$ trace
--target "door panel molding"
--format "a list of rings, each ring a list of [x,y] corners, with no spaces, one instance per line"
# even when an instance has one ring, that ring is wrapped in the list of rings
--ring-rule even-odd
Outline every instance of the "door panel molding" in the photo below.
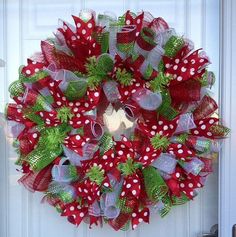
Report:
[[[235,82],[236,68],[236,48],[235,44],[236,40],[236,18],[235,14],[236,8],[236,0],[221,0],[221,9],[220,13],[221,17],[220,36],[220,67],[221,71],[220,74],[221,78],[220,83],[220,97],[221,109],[220,113],[224,121],[231,129],[231,136],[223,142],[223,148],[220,155],[219,196],[219,229],[220,237],[232,236],[232,227],[236,222],[236,193],[235,189],[236,185],[236,160],[235,156],[236,152],[236,147],[235,143],[236,139],[236,120],[235,122],[236,114],[236,86]]]
[[[0,237],[41,237],[49,232],[51,237],[66,235],[70,237],[82,237],[111,235],[115,237],[128,237],[153,236],[157,233],[160,237],[173,233],[174,237],[193,237],[198,236],[198,231],[204,231],[209,221],[202,218],[208,210],[209,201],[206,201],[209,193],[214,192],[211,181],[208,187],[200,193],[199,197],[192,203],[179,207],[163,220],[153,215],[150,225],[144,225],[135,231],[125,233],[121,232],[117,233],[107,228],[89,230],[86,225],[74,229],[70,224],[65,224],[66,220],[60,217],[47,205],[40,205],[39,201],[40,197],[38,194],[28,194],[24,188],[16,186],[16,178],[11,176],[16,173],[12,158],[13,154],[8,145],[1,140],[0,149],[2,156],[0,170],[0,193]],[[236,221],[236,209],[234,203],[236,195],[233,191],[236,180],[235,174],[236,160],[233,156],[236,151],[236,146],[233,146],[233,138],[236,139],[235,129],[236,121],[233,121],[236,105],[233,97],[236,86],[233,82],[233,77],[236,73],[234,66],[236,62],[234,51],[235,51],[236,33],[233,32],[235,19],[232,12],[236,12],[236,2],[232,0],[221,0],[221,13],[220,42],[221,46],[220,59],[221,76],[220,89],[221,113],[226,123],[233,130],[231,138],[224,142],[220,160],[220,188],[219,192],[220,198],[219,203],[220,211],[219,215],[220,237],[226,237],[231,236],[231,227]],[[3,98],[0,102],[5,103],[8,99],[7,85],[17,77],[17,67],[26,61],[26,56],[35,46],[45,33],[50,34],[56,20],[47,25],[44,20],[37,26],[30,28],[29,24],[33,25],[34,21],[26,24],[30,14],[25,14],[28,3],[34,0],[2,0],[0,7],[0,33],[4,36],[0,45],[0,56],[9,63],[6,68],[0,72],[4,82],[4,86],[0,88],[0,99],[3,93]],[[210,37],[212,26],[209,21],[218,21],[218,15],[215,20],[212,7],[218,4],[219,0],[149,0],[151,8],[145,7],[151,11],[158,11],[160,16],[166,10],[163,6],[166,2],[173,5],[173,9],[168,9],[168,11],[176,13],[171,18],[176,27],[177,33],[181,28],[186,36],[197,41],[197,46],[207,46],[206,50],[212,52],[213,47],[218,52],[218,28],[213,30],[217,42],[212,42]],[[90,7],[89,1],[59,0],[60,4],[65,4],[65,11],[77,14],[80,7]],[[137,0],[119,0],[120,5],[119,12],[132,7],[134,11],[140,9],[143,5],[148,6],[145,1]],[[154,2],[157,6],[162,3],[161,7],[154,9]],[[217,69],[217,65],[212,65],[211,70]],[[108,0],[101,3],[106,7]],[[200,19],[199,24],[195,22],[195,18]],[[218,62],[218,55],[216,57],[214,64]],[[14,202],[19,199],[19,206]],[[14,20],[16,29],[12,28]],[[5,135],[0,132],[1,139]],[[41,0],[43,5],[47,0]],[[163,227],[171,225],[170,229]],[[49,2],[56,4],[56,0]],[[24,33],[30,29],[28,35]],[[10,10],[13,5],[14,11]],[[51,232],[54,227],[55,231]]]

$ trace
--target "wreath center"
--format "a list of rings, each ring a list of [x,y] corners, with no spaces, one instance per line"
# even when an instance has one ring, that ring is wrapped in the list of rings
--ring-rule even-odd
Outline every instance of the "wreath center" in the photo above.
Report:
[[[122,135],[130,133],[131,128],[134,126],[134,122],[130,121],[127,117],[126,113],[123,108],[119,107],[116,109],[111,105],[109,105],[105,112],[103,116],[104,122],[105,127],[108,131],[114,138],[115,140],[120,138],[121,136]]]

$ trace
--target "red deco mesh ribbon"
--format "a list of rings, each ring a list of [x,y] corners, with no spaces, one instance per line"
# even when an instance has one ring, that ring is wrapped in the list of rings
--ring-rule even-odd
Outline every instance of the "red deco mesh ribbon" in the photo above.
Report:
[[[189,80],[182,83],[180,83],[176,85],[171,85],[169,88],[170,93],[172,100],[172,101],[179,102],[190,102],[199,101],[200,99],[200,95],[201,85],[199,81],[195,80]]]
[[[126,44],[134,42],[136,35],[136,27],[131,25],[132,26],[126,26],[122,27],[121,31],[117,33],[117,43],[120,44]]]
[[[18,182],[23,184],[26,188],[30,190],[31,192],[38,191],[42,192],[47,190],[48,186],[51,181],[52,178],[51,173],[52,166],[50,165],[49,165],[42,170],[36,173],[34,173],[31,171],[28,173],[27,173],[18,180]]]
[[[139,35],[137,39],[137,43],[141,49],[148,51],[152,50],[157,44],[155,41],[155,32],[153,31],[149,28],[143,28]]]
[[[205,95],[196,109],[194,110],[193,115],[195,120],[198,120],[207,117],[217,110],[218,106],[215,101],[214,99],[209,96]]]

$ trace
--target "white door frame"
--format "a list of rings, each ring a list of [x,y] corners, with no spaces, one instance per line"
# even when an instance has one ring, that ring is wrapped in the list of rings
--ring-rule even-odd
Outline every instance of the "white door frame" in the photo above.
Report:
[[[219,174],[219,237],[232,237],[232,227],[236,222],[236,156],[235,158],[236,150],[236,122],[234,118],[236,119],[236,84],[233,80],[236,75],[236,18],[235,14],[236,10],[236,0],[221,0],[220,25],[220,73],[221,77],[220,84],[220,113],[224,121],[231,129],[231,136],[224,141],[220,157]]]
[[[236,82],[233,81],[233,77],[236,76],[236,17],[234,14],[236,11],[236,0],[221,0],[220,13],[220,66],[219,64],[221,77],[220,84],[220,113],[225,123],[232,129],[231,133],[231,137],[224,141],[220,156],[219,175],[219,237],[232,237],[232,228],[233,224],[236,224],[236,185],[236,157],[233,156],[236,154],[236,122],[232,119],[236,117]],[[7,28],[5,28],[6,24],[4,15],[6,10],[6,0],[1,0],[0,17],[0,34],[6,37],[0,38],[0,40],[6,41]],[[6,170],[7,166],[6,164],[2,167],[0,167],[0,176],[1,180],[0,185],[0,193],[6,191],[7,191],[6,184],[8,179]],[[0,195],[0,211],[0,216],[6,214],[7,214],[6,206],[8,195],[5,193]],[[5,221],[1,226],[3,229],[4,237],[7,237],[7,216],[3,217],[0,219]],[[4,44],[6,47],[6,42],[0,42],[0,50],[1,48],[0,56],[5,59],[6,55],[6,51],[4,49]],[[5,78],[6,70],[1,71],[1,75]],[[3,80],[1,84],[3,87]],[[235,140],[235,146],[233,143]]]

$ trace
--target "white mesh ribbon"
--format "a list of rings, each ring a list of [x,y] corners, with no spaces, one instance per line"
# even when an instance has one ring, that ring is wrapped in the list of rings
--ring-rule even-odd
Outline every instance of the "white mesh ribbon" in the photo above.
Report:
[[[139,90],[137,90],[134,94],[133,92],[132,98],[140,107],[146,110],[153,111],[155,110],[161,105],[162,101],[162,97],[160,93],[158,92],[155,93],[151,91],[144,88],[143,88]]]
[[[174,173],[177,163],[177,161],[173,155],[166,153],[161,153],[160,157],[153,162],[152,166],[156,167],[159,170],[164,172],[168,174],[170,174]]]
[[[53,180],[57,181],[58,182],[62,182],[64,183],[71,182],[73,179],[70,174],[70,168],[68,164],[65,165],[64,163],[69,161],[69,159],[64,157],[64,158],[61,159],[58,165],[54,165],[51,172]]]
[[[181,114],[179,118],[178,126],[177,127],[175,133],[182,133],[191,129],[196,128],[196,126],[193,119],[193,114],[191,113],[184,113],[186,114]]]
[[[86,160],[86,158],[84,157],[82,157],[75,152],[65,146],[63,146],[63,150],[66,157],[70,160],[71,164],[78,166],[81,166],[81,160]]]
[[[103,86],[103,90],[105,94],[108,101],[112,103],[117,102],[119,100],[120,96],[120,95],[119,91],[117,87],[118,83],[114,81],[108,81],[106,82],[105,82]]]
[[[195,157],[189,162],[184,162],[184,164],[182,166],[185,171],[189,174],[190,173],[194,175],[198,175],[200,171],[204,168],[204,164],[201,160],[196,157]]]
[[[98,140],[103,136],[104,132],[104,130],[100,123],[94,122],[95,123],[91,123],[91,129],[92,133],[97,140]]]
[[[67,89],[69,82],[73,82],[73,81],[80,84],[79,86],[82,88],[87,86],[87,81],[85,78],[76,76],[74,73],[68,70],[64,70],[64,69],[57,70],[54,64],[50,64],[46,70],[53,79],[57,81],[60,80],[62,81],[59,86],[59,87],[63,92]]]
[[[89,209],[88,212],[89,210],[89,215],[95,216],[98,217],[102,215],[102,211],[99,205],[98,201],[95,201],[91,206],[90,204]]]
[[[6,127],[8,131],[7,130],[7,134],[9,135],[9,137],[17,138],[20,133],[24,130],[25,126],[25,125],[22,124],[14,121],[9,120],[8,122],[7,120],[7,125]]]

